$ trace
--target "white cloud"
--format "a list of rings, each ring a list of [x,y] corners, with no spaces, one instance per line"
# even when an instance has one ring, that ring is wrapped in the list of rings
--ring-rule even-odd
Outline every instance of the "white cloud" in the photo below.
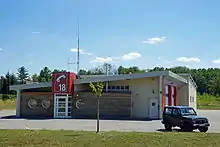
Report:
[[[198,58],[194,57],[180,57],[176,59],[176,61],[181,62],[198,62],[202,61]]]
[[[35,31],[30,33],[34,34],[40,34],[40,32],[39,32],[38,32]]]
[[[141,42],[143,43],[152,44],[156,44],[164,41],[168,38],[166,37],[152,37],[154,38],[150,38],[144,41]]]
[[[216,64],[220,64],[220,59],[215,59],[217,60],[213,60],[212,63]]]
[[[116,57],[96,57],[93,61],[92,59],[91,63],[109,63],[114,61],[115,60],[134,60],[141,57],[142,55],[140,53],[136,52],[132,52],[128,53],[123,55],[124,56]]]
[[[184,66],[190,68],[192,67],[190,66],[188,62],[188,64],[185,62],[179,62],[181,63],[177,62],[175,61],[177,60],[162,60],[164,59],[161,60],[151,68],[157,67],[161,67],[170,68],[178,66]]]
[[[0,51],[3,51],[3,48],[0,48]]]
[[[87,55],[93,55],[93,53],[89,53],[84,51],[84,49],[79,49],[79,53]],[[69,50],[72,52],[78,52],[78,49],[77,48],[73,48]]]
[[[109,63],[113,61],[114,60],[110,57],[96,57],[95,59],[90,62],[93,63]]]
[[[128,53],[122,56],[121,59],[124,60],[133,60],[141,57],[142,55],[140,53],[136,52],[132,52]]]

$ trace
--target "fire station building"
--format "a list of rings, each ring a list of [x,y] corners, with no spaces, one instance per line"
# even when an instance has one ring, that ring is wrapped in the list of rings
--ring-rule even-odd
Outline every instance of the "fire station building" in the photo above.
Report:
[[[176,74],[170,71],[157,71],[155,72],[148,72],[137,74],[116,75],[106,76],[86,76],[76,80],[76,74],[69,72],[54,72],[53,75],[52,82],[26,84],[10,86],[10,90],[17,90],[16,115],[17,117],[28,118],[38,117],[53,118],[96,118],[97,98],[88,84],[99,81],[105,84],[102,95],[100,98],[100,118],[115,118],[146,119],[144,118],[155,119],[161,119],[163,108],[167,105],[181,105],[190,106],[195,109],[197,108],[196,101],[196,84],[190,74]]]

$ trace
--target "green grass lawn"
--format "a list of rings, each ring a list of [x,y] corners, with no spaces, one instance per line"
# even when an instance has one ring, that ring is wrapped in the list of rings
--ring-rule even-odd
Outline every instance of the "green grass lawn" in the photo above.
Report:
[[[202,109],[213,110],[220,110],[220,97],[214,96],[208,94],[200,95],[198,93],[197,98],[197,103],[198,109]]]
[[[55,146],[84,147],[141,147],[145,146],[154,147],[166,147],[170,146],[181,147],[186,147],[198,146],[202,147],[219,146],[220,142],[220,134],[208,133],[182,133],[178,132],[162,133],[161,132],[155,133],[140,133],[130,132],[126,133],[116,132],[102,132],[98,134],[91,132],[84,132],[62,131],[42,131],[20,130],[0,130],[0,146],[37,146],[41,147],[46,146],[44,147]]]
[[[15,99],[11,100],[4,100],[6,101],[0,100],[0,110],[7,109],[15,109],[16,107],[16,103]]]

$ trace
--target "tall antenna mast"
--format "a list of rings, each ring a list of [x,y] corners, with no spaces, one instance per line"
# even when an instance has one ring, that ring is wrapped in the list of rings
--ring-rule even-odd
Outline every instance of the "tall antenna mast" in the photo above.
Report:
[[[78,29],[78,35],[77,42],[78,40],[77,45],[77,73],[79,79],[79,51],[80,53],[79,48],[79,40],[80,42],[79,37],[79,20],[77,21]]]

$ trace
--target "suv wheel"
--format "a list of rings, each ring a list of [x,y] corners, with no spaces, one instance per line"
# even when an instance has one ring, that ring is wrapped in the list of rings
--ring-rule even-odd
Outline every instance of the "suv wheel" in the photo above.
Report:
[[[184,123],[182,127],[181,128],[182,131],[187,132],[192,132],[193,130],[192,125],[189,123]]]
[[[172,125],[168,124],[164,124],[164,126],[166,130],[171,131],[172,129]]]
[[[199,130],[201,132],[207,132],[208,131],[208,127],[200,127]]]

